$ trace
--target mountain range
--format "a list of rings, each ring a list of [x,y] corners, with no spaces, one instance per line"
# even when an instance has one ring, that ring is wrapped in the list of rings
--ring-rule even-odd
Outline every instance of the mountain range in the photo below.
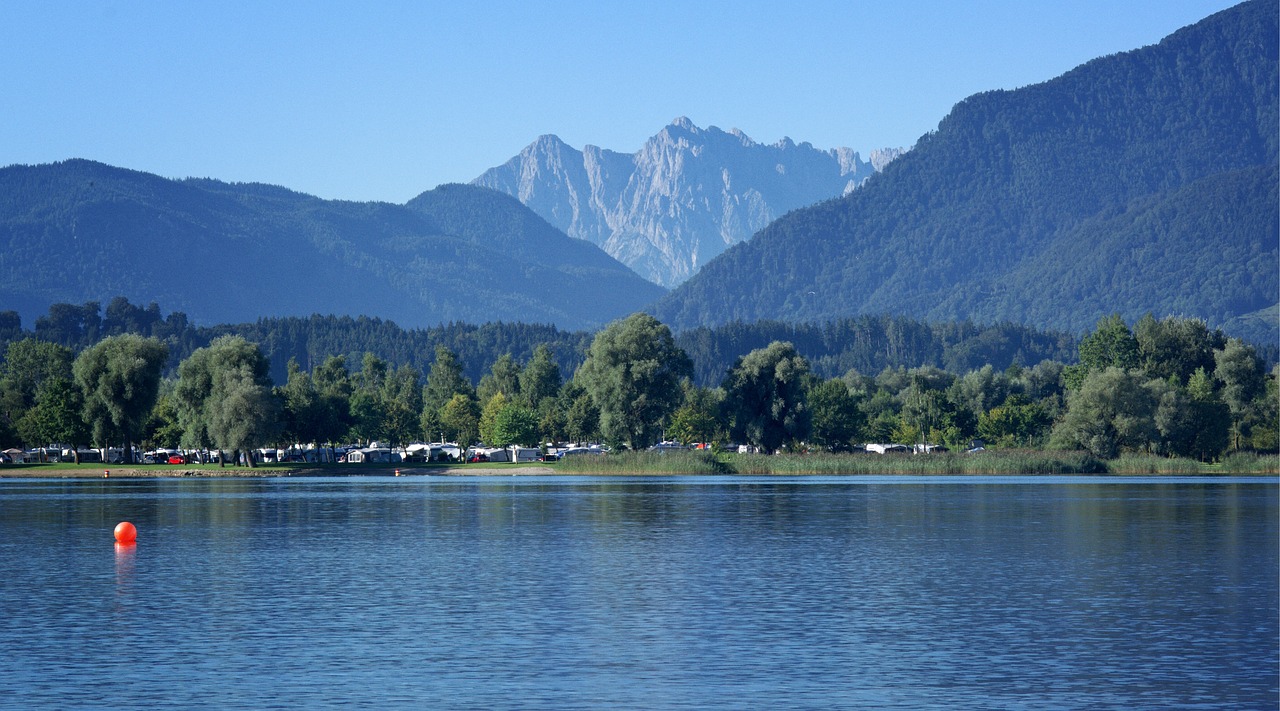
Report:
[[[327,201],[274,186],[226,183],[207,179],[172,180],[81,159],[54,164],[0,168],[0,307],[29,315],[42,313],[51,303],[105,302],[118,295],[139,303],[158,301],[203,323],[252,321],[264,316],[303,316],[313,313],[378,316],[412,328],[456,321],[520,320],[572,329],[593,328],[643,307],[664,293],[591,244],[567,237],[509,196],[476,186],[446,185],[424,193],[404,205]]]
[[[1198,317],[1265,342],[1277,342],[1276,304],[1280,288],[1277,181],[1278,71],[1277,1],[1251,0],[1178,31],[1156,45],[1097,59],[1049,81],[1015,90],[982,93],[965,99],[910,151],[849,195],[785,215],[710,263],[660,301],[652,312],[674,328],[763,319],[814,321],[861,314],[891,313],[933,320],[1011,321],[1079,333],[1114,311],[1132,322],[1145,313]]]
[[[518,321],[586,330],[644,308],[677,330],[737,322],[819,322],[886,314],[929,321],[1005,322],[1079,334],[1106,314],[1196,317],[1261,344],[1280,342],[1280,135],[1280,1],[1251,0],[1183,29],[1155,45],[1093,60],[1057,78],[1019,89],[978,94],[962,101],[908,152],[875,154],[868,164],[848,150],[822,151],[788,141],[764,147],[741,135],[676,119],[634,156],[588,147],[579,153],[550,136],[479,180],[499,185],[443,185],[401,205],[323,200],[280,187],[202,179],[173,180],[84,160],[0,169],[0,308],[37,316],[55,302],[157,301],[202,323],[241,323],[267,316],[371,315],[413,328],[455,321]],[[603,244],[652,278],[679,284],[670,292],[647,280],[592,242]],[[700,224],[718,235],[707,246],[692,228]],[[753,236],[711,256],[760,226]],[[546,220],[520,201],[551,213]]]
[[[592,242],[651,281],[668,287],[677,286],[730,246],[743,241],[784,213],[850,192],[903,152],[899,149],[875,150],[865,159],[849,148],[822,150],[785,138],[771,146],[757,143],[737,129],[701,128],[682,116],[653,136],[633,155],[589,145],[579,152],[553,135],[542,136],[502,166],[488,170],[472,183],[510,194],[568,235]]]

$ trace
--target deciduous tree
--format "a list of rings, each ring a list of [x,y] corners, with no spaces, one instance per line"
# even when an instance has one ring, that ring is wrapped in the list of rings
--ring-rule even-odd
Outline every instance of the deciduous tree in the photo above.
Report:
[[[218,448],[220,464],[225,465],[227,452],[243,451],[250,466],[254,465],[252,449],[273,442],[281,429],[280,404],[271,386],[268,361],[257,345],[239,336],[224,336],[214,340],[209,346],[197,350],[179,366],[179,378],[174,393],[180,420],[184,428],[184,445],[201,447],[212,446]]]
[[[811,441],[832,451],[846,451],[862,436],[866,420],[857,400],[843,380],[835,379],[823,381],[814,381],[806,393],[812,416]]]
[[[162,371],[168,356],[168,348],[160,341],[129,334],[106,338],[82,352],[73,365],[74,378],[84,397],[84,419],[89,426],[94,442],[104,447],[117,442],[122,443],[125,461],[132,461],[132,442],[139,439],[148,416],[156,401]]]
[[[725,405],[735,437],[741,437],[769,452],[777,451],[784,442],[805,440],[810,435],[811,417],[805,391],[805,381],[809,371],[808,361],[798,354],[791,343],[775,341],[765,348],[750,352],[731,368],[724,381]]]
[[[600,409],[602,432],[610,442],[641,450],[659,441],[664,420],[681,403],[680,381],[691,375],[692,365],[686,354],[676,345],[669,329],[648,314],[638,313],[613,323],[597,334],[575,379],[580,381]]]

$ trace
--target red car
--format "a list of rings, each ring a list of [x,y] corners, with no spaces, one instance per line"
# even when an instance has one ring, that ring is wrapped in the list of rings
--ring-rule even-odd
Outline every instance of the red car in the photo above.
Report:
[[[175,464],[179,465],[187,463],[185,456],[174,454],[176,455],[171,455],[168,459],[168,464]]]
[[[474,463],[489,462],[490,458],[484,454],[476,454],[471,457],[467,462]]]

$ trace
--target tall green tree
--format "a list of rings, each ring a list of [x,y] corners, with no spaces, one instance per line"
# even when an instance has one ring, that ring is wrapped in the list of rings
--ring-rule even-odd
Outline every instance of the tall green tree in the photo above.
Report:
[[[1203,368],[1197,368],[1190,379],[1190,385],[1185,387],[1178,383],[1158,379],[1151,380],[1148,385],[1158,399],[1155,422],[1161,436],[1161,448],[1164,454],[1197,458],[1207,462],[1215,458],[1227,447],[1230,427],[1230,417],[1226,405],[1209,389],[1202,384],[1209,379]]]
[[[818,445],[832,451],[847,451],[862,437],[866,421],[865,415],[859,407],[858,399],[852,394],[844,381],[839,379],[822,381],[814,379],[806,393],[812,416],[811,440]]]
[[[466,400],[475,401],[475,389],[466,377],[455,353],[444,345],[437,345],[435,349],[435,358],[428,373],[422,396],[423,406],[420,422],[420,427],[429,440],[439,434],[442,438],[447,434],[444,430],[456,430],[455,424],[445,424],[443,409],[456,395],[462,395]]]
[[[562,385],[562,379],[559,366],[553,358],[550,349],[544,344],[539,344],[535,349],[532,357],[520,374],[520,398],[525,406],[537,410],[545,399],[557,397]]]
[[[676,345],[669,328],[647,314],[639,313],[613,322],[597,334],[575,379],[581,382],[600,410],[603,434],[612,443],[641,450],[659,441],[664,420],[679,406],[682,397],[680,382],[692,374],[692,365],[687,355]]]
[[[1261,404],[1259,400],[1266,390],[1266,372],[1264,364],[1254,349],[1238,339],[1229,340],[1222,350],[1215,352],[1215,377],[1220,384],[1222,398],[1229,408],[1232,420],[1233,448],[1238,449],[1250,438],[1253,425],[1257,423]]]
[[[149,449],[160,448],[176,448],[181,446],[183,431],[179,421],[178,410],[173,395],[173,389],[176,385],[176,380],[167,380],[162,382],[161,391],[145,426],[142,441],[143,445]]]
[[[1069,395],[1067,413],[1054,429],[1051,442],[1054,446],[1071,449],[1084,449],[1101,458],[1113,458],[1126,451],[1146,451],[1159,436],[1155,420],[1158,399],[1151,389],[1146,387],[1147,379],[1136,372],[1113,366],[1089,373],[1078,389]]]
[[[17,423],[17,431],[24,441],[30,444],[43,446],[52,443],[63,443],[71,445],[76,462],[79,462],[79,446],[87,443],[90,433],[82,418],[83,406],[83,395],[69,379],[57,376],[44,379],[37,390],[35,403]]]
[[[1214,352],[1226,346],[1226,338],[1221,331],[1210,330],[1203,320],[1172,317],[1157,320],[1149,313],[1135,324],[1133,331],[1138,348],[1140,366],[1151,377],[1165,380],[1174,379],[1183,386],[1198,368],[1211,372],[1215,366]]]
[[[222,336],[208,346],[197,350],[179,366],[179,377],[174,396],[185,432],[183,443],[217,447],[220,461],[225,466],[227,452],[243,452],[248,466],[254,466],[253,449],[273,442],[281,430],[281,405],[273,390],[269,376],[269,363],[258,346],[239,336]]]
[[[287,382],[275,390],[282,406],[282,438],[289,443],[320,443],[318,428],[323,418],[321,400],[310,374],[302,370],[296,360],[291,358],[287,366]]]
[[[491,396],[482,408],[478,426],[480,439],[489,446],[503,446],[496,443],[499,438],[496,430],[498,414],[511,403],[505,395],[500,391]]]
[[[667,431],[668,436],[685,445],[696,443],[710,443],[724,440],[726,428],[722,419],[723,390],[698,387],[688,380],[684,384],[684,402],[673,414]]]
[[[385,438],[387,434],[385,427],[387,421],[383,388],[389,372],[389,364],[371,353],[365,353],[361,370],[352,376],[353,390],[350,400],[350,416],[352,424],[352,435],[358,440],[366,443]]]
[[[30,338],[12,342],[6,347],[4,362],[0,369],[0,421],[13,428],[27,411],[35,405],[38,390],[45,381],[53,377],[72,382],[72,364],[74,356],[70,348],[53,343]]]
[[[580,383],[575,380],[571,380],[563,386],[559,398],[559,406],[564,414],[565,437],[570,441],[577,443],[587,443],[599,437],[600,411],[592,397]]]
[[[247,465],[255,467],[254,450],[274,441],[279,432],[279,404],[269,383],[247,366],[242,366],[220,374],[215,385],[215,398],[210,404],[209,432],[219,449],[244,452]]]
[[[520,395],[520,382],[521,368],[508,352],[495,360],[491,367],[490,373],[483,376],[477,388],[477,394],[480,402],[486,402],[498,393],[502,393],[508,401],[516,400]]]
[[[1099,320],[1094,331],[1085,335],[1079,345],[1080,364],[1076,366],[1070,366],[1064,374],[1068,387],[1073,389],[1079,387],[1087,375],[1111,367],[1127,370],[1138,368],[1141,364],[1141,355],[1138,343],[1132,332],[1119,314],[1113,314]]]
[[[398,368],[387,375],[380,390],[384,416],[383,430],[393,446],[420,438],[422,431],[420,423],[423,406],[421,385],[418,370],[406,365]]]
[[[478,441],[480,434],[480,408],[473,396],[457,393],[441,408],[439,419],[444,430],[443,435],[459,445],[460,450],[465,453],[467,449]]]
[[[156,401],[162,372],[168,357],[168,348],[160,341],[129,334],[107,338],[83,351],[73,364],[73,376],[84,397],[84,419],[90,427],[93,442],[105,447],[116,442],[122,443],[124,460],[132,462],[132,444],[139,439],[148,416]]]
[[[811,414],[806,397],[805,384],[809,371],[808,361],[798,354],[791,343],[775,341],[764,348],[750,352],[731,368],[722,386],[726,394],[725,407],[731,423],[733,436],[741,437],[771,453],[777,451],[784,442],[808,439],[811,426]]]
[[[1263,394],[1260,400],[1259,414],[1259,421],[1252,429],[1252,445],[1254,449],[1263,452],[1275,452],[1280,451],[1280,364],[1276,364],[1267,376]]]
[[[1041,439],[1052,423],[1052,419],[1038,403],[1029,401],[1025,396],[1015,393],[1006,398],[1004,402],[980,414],[977,421],[977,432],[985,442],[1002,447],[1028,447]]]
[[[530,409],[522,405],[514,403],[509,403],[498,410],[494,418],[493,439],[489,443],[493,446],[505,447],[511,445],[531,446],[537,444],[538,434],[538,422],[536,414]]]
[[[315,424],[315,433],[319,441],[329,444],[335,444],[348,433],[352,425],[350,401],[353,390],[353,385],[343,356],[330,356],[319,366],[314,369],[310,377],[318,398],[317,416],[321,419]]]

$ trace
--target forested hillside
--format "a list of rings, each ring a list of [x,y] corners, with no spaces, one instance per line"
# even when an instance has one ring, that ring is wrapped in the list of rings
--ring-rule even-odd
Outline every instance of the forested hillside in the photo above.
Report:
[[[409,206],[327,201],[275,187],[202,180],[175,181],[78,159],[51,165],[0,168],[0,264],[6,276],[0,287],[0,305],[33,316],[57,302],[106,301],[119,294],[141,303],[160,301],[202,323],[251,321],[260,317],[306,316],[313,313],[372,314],[413,328],[459,320],[478,322],[513,319],[572,328],[596,327],[645,305],[664,293],[587,242],[566,237],[507,195],[474,186],[444,186],[415,199]]]
[[[850,195],[786,215],[717,259],[659,303],[652,312],[677,328],[762,319],[821,321],[863,314],[892,313],[932,320],[1011,321],[1079,333],[1112,311],[1132,322],[1146,313],[1204,318],[1212,326],[1249,327],[1252,339],[1275,342],[1278,326],[1248,316],[1275,306],[1280,284],[1277,194],[1277,1],[1253,0],[1179,31],[1157,45],[1092,61],[1054,80],[1020,89],[979,94],[963,101],[910,151]]]

